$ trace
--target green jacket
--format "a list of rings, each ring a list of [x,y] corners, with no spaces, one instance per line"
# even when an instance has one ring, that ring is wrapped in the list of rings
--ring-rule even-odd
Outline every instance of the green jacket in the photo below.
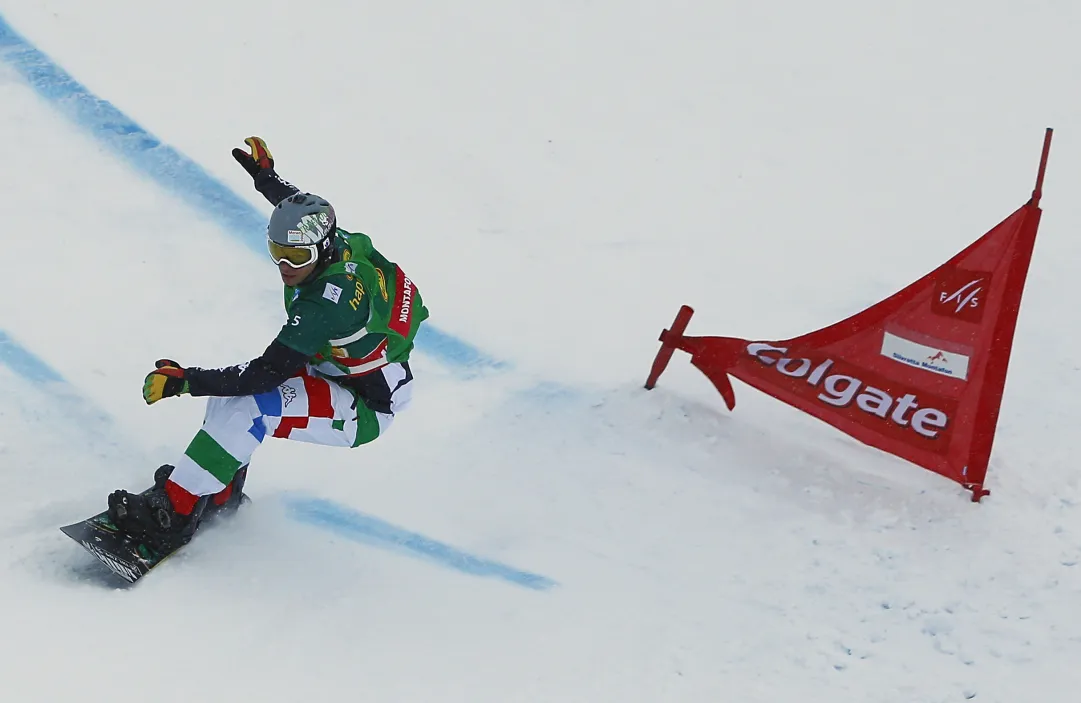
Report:
[[[285,286],[285,303],[288,319],[277,338],[284,345],[310,356],[313,369],[327,377],[361,376],[387,364],[407,361],[414,346],[414,339],[421,324],[429,315],[418,290],[400,268],[375,250],[369,237],[361,233],[351,233],[339,228],[334,235],[341,260],[329,266],[314,279],[296,287]]]

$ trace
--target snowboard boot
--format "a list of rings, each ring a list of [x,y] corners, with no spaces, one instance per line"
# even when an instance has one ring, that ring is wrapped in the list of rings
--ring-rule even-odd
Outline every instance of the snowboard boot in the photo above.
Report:
[[[154,487],[140,494],[134,494],[124,490],[114,491],[108,498],[108,514],[111,521],[122,531],[152,548],[162,551],[171,551],[189,542],[197,529],[205,507],[210,501],[210,496],[199,498],[190,514],[184,515],[176,511],[165,489],[165,485],[173,467],[164,464],[155,472]]]

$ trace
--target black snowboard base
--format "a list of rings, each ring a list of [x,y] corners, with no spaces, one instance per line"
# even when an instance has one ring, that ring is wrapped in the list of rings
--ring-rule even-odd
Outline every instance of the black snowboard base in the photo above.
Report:
[[[78,543],[114,573],[129,583],[133,584],[183,547],[179,547],[165,551],[159,551],[121,531],[109,518],[107,510],[89,518],[60,528],[63,533]],[[208,506],[202,518],[196,535],[221,516],[235,513],[238,503],[232,503],[220,508]],[[242,493],[239,504],[250,503],[250,498]]]

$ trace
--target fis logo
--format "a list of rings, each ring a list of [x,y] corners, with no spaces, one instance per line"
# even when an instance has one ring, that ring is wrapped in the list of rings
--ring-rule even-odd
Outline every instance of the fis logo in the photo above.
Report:
[[[954,312],[959,313],[967,307],[972,308],[978,307],[980,302],[979,295],[982,291],[981,280],[975,279],[966,283],[956,290],[951,293],[944,291],[940,292],[939,302],[946,306],[952,306],[956,304]]]
[[[935,314],[971,323],[978,323],[982,321],[984,305],[990,286],[991,273],[956,269],[938,279],[931,305],[932,310]]]

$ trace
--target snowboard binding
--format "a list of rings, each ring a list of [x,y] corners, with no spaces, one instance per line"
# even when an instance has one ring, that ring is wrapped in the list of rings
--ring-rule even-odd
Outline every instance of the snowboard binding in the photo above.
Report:
[[[155,470],[153,487],[142,493],[134,494],[124,490],[118,490],[109,495],[107,513],[110,520],[118,529],[133,539],[158,552],[171,552],[186,544],[191,540],[203,519],[228,511],[235,510],[243,500],[243,487],[247,471],[246,465],[237,471],[232,481],[218,494],[200,497],[189,515],[182,515],[175,510],[165,488],[174,466],[166,464]]]

